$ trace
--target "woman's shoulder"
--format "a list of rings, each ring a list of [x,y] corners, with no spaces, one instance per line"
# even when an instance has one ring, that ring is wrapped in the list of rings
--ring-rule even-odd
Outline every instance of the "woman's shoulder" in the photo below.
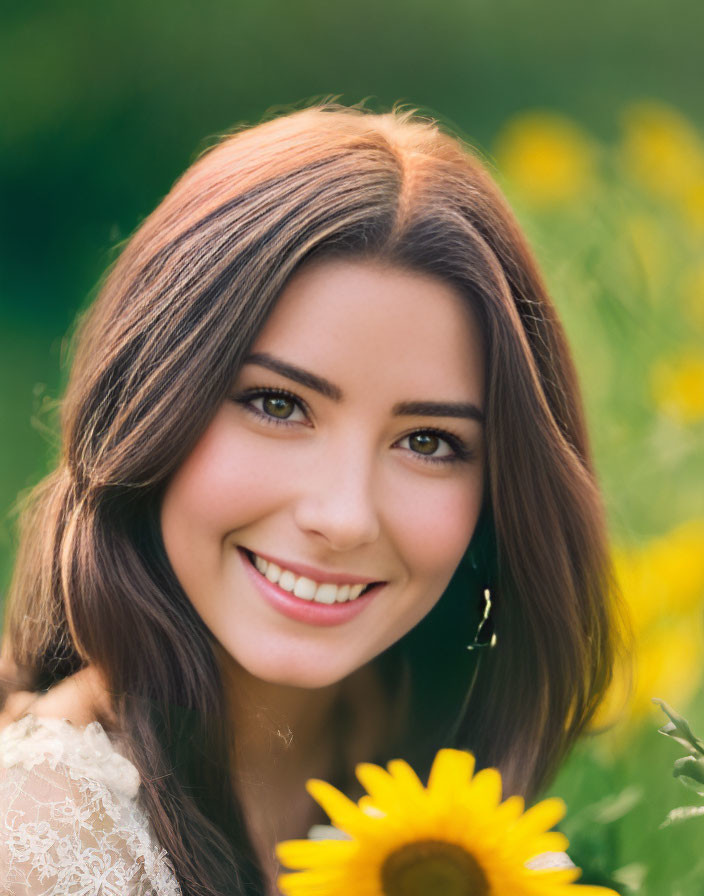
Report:
[[[135,767],[110,738],[97,716],[115,721],[100,674],[88,667],[62,681],[44,693],[22,691],[11,694],[0,713],[0,769],[21,766],[30,771],[40,762],[59,763],[77,774],[90,775],[120,796],[135,798],[139,787],[139,775]]]
[[[57,694],[60,684],[45,695],[15,694],[0,723],[0,893],[92,892],[99,879],[112,892],[130,894],[151,891],[157,896],[178,896],[180,890],[167,855],[157,844],[149,820],[138,800],[140,782],[138,770],[110,738],[101,723],[87,713],[87,706],[76,702],[76,689],[67,687]]]
[[[136,800],[140,784],[138,770],[109,737],[102,725],[96,719],[81,726],[66,718],[38,715],[30,711],[4,725],[0,731],[0,775],[12,769],[20,769],[29,774],[39,767],[62,768],[73,782],[88,779],[107,790],[114,799]]]
[[[27,691],[20,691],[10,694],[0,714],[0,729],[29,712],[37,717],[46,718],[64,719],[79,727],[83,727],[97,719],[98,714],[115,721],[107,689],[100,673],[95,667],[88,666],[61,681],[45,692],[36,693]]]

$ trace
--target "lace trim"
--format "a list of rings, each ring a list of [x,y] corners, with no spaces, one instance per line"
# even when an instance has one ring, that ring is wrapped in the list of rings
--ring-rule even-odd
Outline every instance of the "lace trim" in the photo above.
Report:
[[[119,752],[99,722],[94,721],[82,728],[65,719],[42,717],[29,713],[0,730],[0,764],[6,768],[19,763],[28,771],[48,759],[53,769],[59,761],[67,766],[73,778],[88,777],[104,785],[115,796],[129,800],[136,799],[139,790],[140,780],[137,767]]]

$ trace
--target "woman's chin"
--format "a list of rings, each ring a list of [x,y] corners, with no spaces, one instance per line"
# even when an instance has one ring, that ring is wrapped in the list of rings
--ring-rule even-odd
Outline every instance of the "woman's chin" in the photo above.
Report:
[[[272,645],[267,646],[259,642],[256,651],[228,649],[226,645],[218,644],[218,652],[221,661],[232,660],[234,668],[238,668],[254,678],[269,685],[311,689],[318,689],[331,686],[339,682],[358,669],[364,663],[356,664],[351,660],[346,663],[342,662],[338,651],[331,654],[326,651],[313,651],[310,645],[286,649]]]
[[[246,668],[251,675],[268,684],[273,685],[309,689],[318,689],[332,686],[346,677],[352,670],[310,668],[293,663],[282,666],[256,663]]]

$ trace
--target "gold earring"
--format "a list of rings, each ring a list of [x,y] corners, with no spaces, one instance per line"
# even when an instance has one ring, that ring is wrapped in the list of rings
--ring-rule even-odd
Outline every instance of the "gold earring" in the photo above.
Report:
[[[492,604],[490,591],[488,587],[483,591],[484,599],[484,607],[483,614],[476,632],[473,642],[467,646],[467,650],[473,650],[479,648],[496,646],[497,642],[497,636],[495,632],[492,632],[488,640],[484,641],[479,640],[481,632],[490,619]]]

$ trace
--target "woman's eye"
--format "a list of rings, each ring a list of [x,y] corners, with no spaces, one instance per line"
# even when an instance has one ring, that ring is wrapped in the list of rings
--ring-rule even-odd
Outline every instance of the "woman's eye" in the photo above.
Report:
[[[285,391],[273,390],[260,390],[240,396],[236,400],[266,422],[285,424],[301,422],[305,422],[306,418],[301,400]],[[300,417],[295,417],[297,410]]]
[[[403,438],[400,442],[401,447],[405,447],[425,461],[441,463],[447,463],[471,459],[471,452],[461,440],[449,433],[443,433],[432,430],[423,430],[411,434]]]

